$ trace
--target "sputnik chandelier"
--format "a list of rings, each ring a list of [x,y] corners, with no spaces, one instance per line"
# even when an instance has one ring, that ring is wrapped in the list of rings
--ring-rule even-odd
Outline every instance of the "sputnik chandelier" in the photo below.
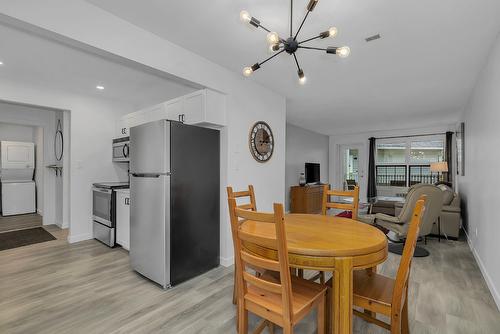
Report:
[[[275,53],[266,59],[253,65],[243,69],[243,75],[247,77],[260,68],[265,63],[282,53],[285,52],[293,56],[297,67],[297,71],[299,79],[299,83],[303,84],[307,81],[304,72],[300,66],[296,55],[297,49],[303,49],[324,51],[328,54],[334,54],[342,58],[348,57],[350,53],[350,48],[346,46],[321,48],[302,45],[305,43],[318,39],[333,38],[337,36],[338,32],[337,27],[331,27],[329,30],[322,32],[318,35],[298,42],[297,38],[308,16],[315,8],[319,0],[310,0],[307,6],[307,11],[299,27],[294,36],[293,31],[293,0],[290,0],[290,35],[286,40],[282,38],[275,32],[270,30],[263,26],[259,20],[251,16],[248,12],[244,10],[240,12],[240,20],[256,28],[261,28],[267,32],[267,40],[269,44],[270,51]]]

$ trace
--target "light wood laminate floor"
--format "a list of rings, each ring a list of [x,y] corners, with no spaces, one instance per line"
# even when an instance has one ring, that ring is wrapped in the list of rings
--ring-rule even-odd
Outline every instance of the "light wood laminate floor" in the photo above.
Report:
[[[57,240],[0,252],[0,333],[175,333],[179,334],[196,333],[235,333],[235,311],[232,302],[232,268],[220,267],[170,290],[165,291],[130,270],[128,253],[121,248],[111,249],[93,240],[86,241],[70,245],[66,243],[67,232],[48,225],[48,230],[56,236]],[[469,249],[465,242],[447,241],[439,243],[433,239],[427,247],[431,252],[431,257],[415,259],[412,270],[410,293],[410,311],[411,333],[500,333],[500,315]],[[354,327],[355,333],[389,333],[355,317]],[[391,254],[387,262],[380,268],[380,272],[394,277],[400,257]],[[315,333],[315,315],[312,314],[296,327],[295,333]],[[254,326],[258,319],[252,316],[250,325]]]
[[[33,213],[35,214],[29,214],[10,216],[0,216],[0,233],[5,232],[24,229],[38,227],[42,226],[42,218],[39,214]]]

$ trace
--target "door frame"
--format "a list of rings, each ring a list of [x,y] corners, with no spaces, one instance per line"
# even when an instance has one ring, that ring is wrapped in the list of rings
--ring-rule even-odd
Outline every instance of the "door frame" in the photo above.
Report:
[[[344,153],[346,148],[353,149],[358,149],[358,166],[359,178],[358,182],[360,189],[360,201],[366,201],[366,191],[365,193],[366,185],[366,144],[359,142],[355,142],[353,143],[347,143],[337,144],[337,162],[335,167],[336,169],[336,178],[335,187],[339,189],[343,189],[343,185],[344,159]]]

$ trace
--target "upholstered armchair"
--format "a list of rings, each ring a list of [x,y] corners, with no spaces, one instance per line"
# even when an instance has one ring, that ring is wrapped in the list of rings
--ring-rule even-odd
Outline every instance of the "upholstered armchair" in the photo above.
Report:
[[[437,184],[437,187],[443,191],[443,205],[441,213],[439,217],[439,224],[434,224],[430,234],[434,235],[440,235],[447,238],[458,239],[461,221],[461,202],[459,194],[453,191],[451,187],[445,184]],[[398,215],[402,209],[404,203],[395,203],[395,215]]]
[[[426,204],[419,236],[424,237],[431,233],[434,224],[437,220],[442,210],[443,202],[443,193],[441,189],[433,185],[425,184],[418,184],[411,187],[408,192],[405,202],[398,215],[392,216],[381,213],[360,217],[359,220],[379,226],[394,232],[400,237],[405,238],[411,219],[413,210],[418,199],[423,195],[427,196]],[[398,254],[402,254],[404,244],[393,243],[389,245],[389,251]],[[429,252],[418,245],[413,256],[418,257],[428,256]]]

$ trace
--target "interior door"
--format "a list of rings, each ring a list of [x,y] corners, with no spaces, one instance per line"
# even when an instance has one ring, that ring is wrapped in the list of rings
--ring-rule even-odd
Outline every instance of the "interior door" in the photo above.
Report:
[[[345,144],[339,145],[339,153],[337,169],[338,173],[336,185],[337,188],[346,190],[354,183],[360,187],[360,196],[363,201],[366,200],[366,182],[365,172],[366,150],[365,145],[358,143],[354,143],[352,144]]]

